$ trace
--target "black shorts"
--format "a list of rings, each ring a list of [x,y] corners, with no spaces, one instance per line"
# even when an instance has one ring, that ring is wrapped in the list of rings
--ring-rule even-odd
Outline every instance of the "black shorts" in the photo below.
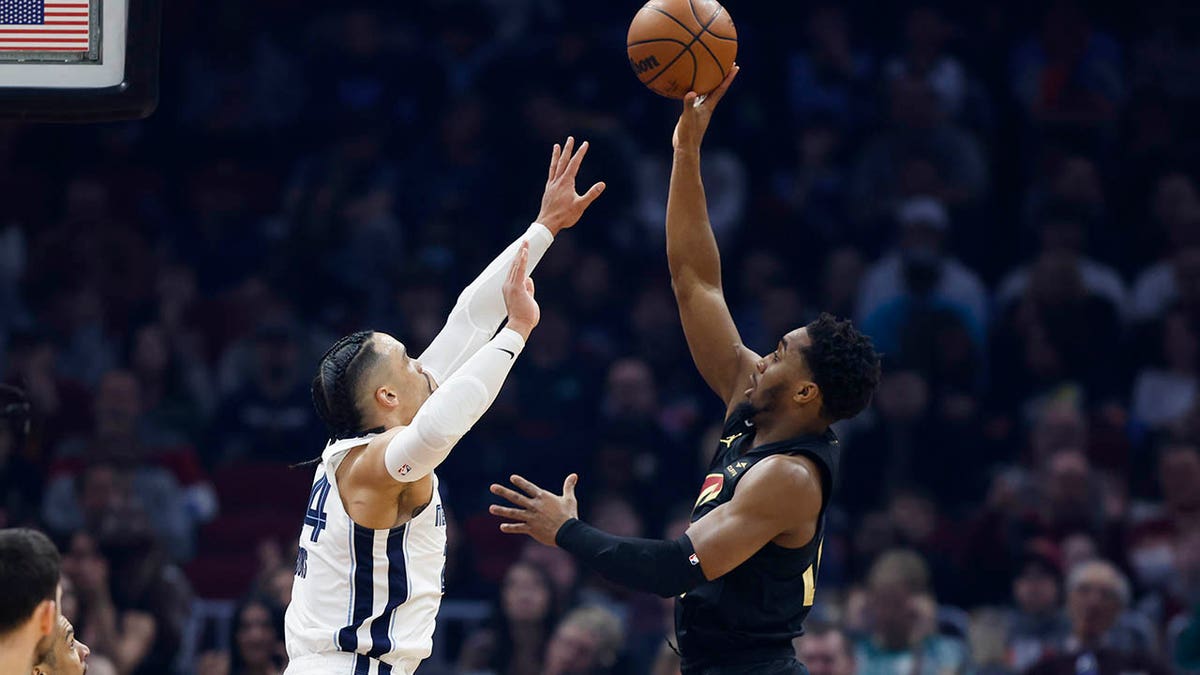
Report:
[[[716,665],[692,669],[686,668],[682,671],[683,675],[808,675],[808,669],[795,658],[784,658],[772,660],[733,665]]]

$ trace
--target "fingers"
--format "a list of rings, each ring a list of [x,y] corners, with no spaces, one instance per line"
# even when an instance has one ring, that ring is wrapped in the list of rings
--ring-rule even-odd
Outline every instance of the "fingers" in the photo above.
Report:
[[[542,491],[541,489],[530,481],[518,475],[514,475],[510,476],[510,481],[515,485],[523,490],[529,497],[536,498]]]
[[[530,296],[535,296],[535,285],[532,277],[527,277],[525,281],[525,289]]]
[[[493,484],[490,489],[493,494],[507,500],[512,503],[525,508],[530,508],[533,502],[527,497],[510,489],[498,484]]]
[[[571,498],[574,498],[574,491],[578,481],[578,475],[573,473],[564,480],[563,491],[564,496]]]
[[[714,91],[709,94],[707,101],[710,107],[715,107],[721,100],[730,87],[740,71],[740,67],[735,63],[726,75],[723,81]]]
[[[590,146],[589,142],[585,141],[580,147],[579,151],[572,157],[568,165],[566,175],[572,178],[576,175],[583,160],[587,153]]]
[[[561,152],[556,166],[555,177],[560,177],[565,171],[574,151],[574,143],[575,141],[573,136],[569,136]]]
[[[497,505],[491,505],[488,510],[492,515],[526,523],[529,511]]]
[[[561,146],[556,143],[553,148],[551,161],[549,167],[549,172],[548,181],[552,181],[556,176],[556,172],[561,152]]]
[[[696,107],[696,102],[699,95],[694,92],[688,92],[684,98],[684,111],[686,112]]]
[[[527,277],[528,256],[529,246],[528,241],[523,241],[519,250],[510,266],[509,272],[506,283],[513,285],[522,283],[522,279]]]
[[[532,534],[528,524],[522,523],[502,523],[500,526],[500,530],[505,533],[512,534]]]
[[[603,181],[596,184],[580,199],[585,209],[589,207],[606,189],[606,185]]]

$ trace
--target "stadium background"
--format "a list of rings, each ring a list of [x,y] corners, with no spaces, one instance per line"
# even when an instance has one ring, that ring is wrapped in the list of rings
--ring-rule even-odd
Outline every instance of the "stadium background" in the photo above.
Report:
[[[675,105],[643,90],[625,63],[623,36],[636,4],[519,0],[323,3],[306,0],[172,0],[167,7],[162,106],[150,121],[107,126],[0,126],[0,320],[4,378],[29,390],[36,417],[25,448],[0,435],[0,526],[35,524],[55,534],[64,549],[68,612],[95,653],[92,673],[267,673],[281,643],[278,613],[286,598],[311,470],[287,468],[320,453],[322,430],[309,405],[308,382],[318,357],[336,336],[367,326],[396,334],[418,352],[436,331],[462,285],[536,214],[550,146],[570,133],[593,143],[582,180],[606,179],[610,188],[577,228],[562,236],[536,273],[544,318],[497,404],[439,471],[452,522],[447,594],[434,658],[421,672],[554,673],[544,655],[566,653],[595,672],[666,672],[667,604],[603,585],[551,550],[497,533],[485,485],[514,471],[550,486],[579,470],[585,518],[613,532],[656,537],[679,530],[699,486],[721,411],[691,366],[671,296],[664,255],[663,219]],[[1197,192],[1200,9],[1168,0],[1086,7],[1081,3],[730,3],[741,37],[742,76],[716,115],[704,158],[710,208],[724,258],[726,289],[747,345],[760,351],[822,309],[856,318],[887,354],[884,383],[871,410],[843,427],[845,465],[819,579],[816,615],[858,639],[859,673],[1020,672],[1098,620],[1111,648],[1180,670],[1198,667],[1200,643],[1200,196]],[[1133,587],[1127,604],[1113,575],[1065,592],[1069,572],[1090,558],[1112,561]],[[575,616],[582,633],[554,629],[578,605],[606,609]],[[897,650],[879,650],[898,621],[911,627]]]

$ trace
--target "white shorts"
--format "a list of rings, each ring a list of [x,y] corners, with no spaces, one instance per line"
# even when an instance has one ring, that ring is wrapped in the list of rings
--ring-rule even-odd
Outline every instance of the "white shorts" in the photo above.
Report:
[[[357,655],[345,652],[330,652],[305,656],[292,660],[283,675],[355,675]],[[415,669],[415,663],[411,668],[402,663],[393,667],[390,675],[413,675]],[[381,662],[375,659],[368,659],[370,665],[366,675],[379,675]]]

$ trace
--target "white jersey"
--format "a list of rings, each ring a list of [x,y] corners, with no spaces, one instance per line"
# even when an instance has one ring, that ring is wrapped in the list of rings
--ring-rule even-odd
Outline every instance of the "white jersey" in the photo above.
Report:
[[[432,636],[443,591],[446,554],[446,521],[435,474],[432,502],[410,522],[390,530],[372,530],[355,524],[345,510],[336,481],[336,470],[349,450],[364,445],[370,437],[338,441],[326,447],[316,471],[300,538],[291,604],[286,611],[286,644],[290,663],[285,675],[411,675],[432,650]]]

